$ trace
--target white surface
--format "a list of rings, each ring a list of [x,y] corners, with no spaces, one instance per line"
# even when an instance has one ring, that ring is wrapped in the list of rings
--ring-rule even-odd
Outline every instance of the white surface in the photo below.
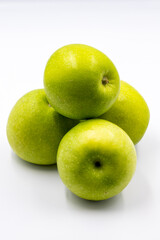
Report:
[[[160,142],[160,113],[159,109],[160,97],[159,91],[160,75],[160,1],[120,1],[115,1],[39,1],[20,2],[8,1],[0,2],[0,128],[0,220],[0,239],[7,240],[22,240],[79,239],[142,240],[160,239]],[[110,200],[99,202],[91,202],[80,199],[68,191],[59,178],[56,167],[43,167],[32,165],[21,160],[13,154],[6,137],[6,124],[9,113],[16,101],[23,95],[30,90],[43,87],[43,73],[46,62],[51,54],[58,48],[68,43],[84,43],[100,49],[108,55],[116,65],[121,78],[134,86],[144,97],[149,105],[151,116],[149,127],[143,139],[137,146],[138,163],[136,173],[132,181],[122,193]]]

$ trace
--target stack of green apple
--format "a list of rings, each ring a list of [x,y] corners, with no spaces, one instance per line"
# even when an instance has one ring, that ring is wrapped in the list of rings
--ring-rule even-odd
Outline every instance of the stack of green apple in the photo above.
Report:
[[[78,44],[72,44],[63,47],[54,52],[47,63],[44,74],[44,89],[33,90],[25,95],[17,101],[10,114],[7,125],[7,134],[8,140],[14,152],[23,160],[36,164],[45,165],[57,164],[59,173],[62,180],[69,190],[78,196],[85,199],[97,201],[110,198],[121,192],[128,184],[132,178],[136,168],[136,156],[135,145],[141,140],[148,126],[150,116],[148,107],[142,96],[131,86],[125,82],[120,80],[119,75],[116,68],[112,62],[105,54],[94,48],[86,45]]]

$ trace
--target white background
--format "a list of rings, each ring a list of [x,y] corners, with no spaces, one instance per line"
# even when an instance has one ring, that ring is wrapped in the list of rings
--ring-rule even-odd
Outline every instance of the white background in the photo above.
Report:
[[[0,240],[22,240],[79,239],[140,240],[160,240],[160,234],[160,115],[160,33],[160,1],[78,1],[0,1],[0,126]],[[117,196],[106,201],[92,202],[80,199],[67,190],[59,178],[56,167],[43,167],[30,164],[19,159],[12,151],[7,141],[6,134],[6,125],[8,116],[12,107],[19,98],[30,90],[43,87],[43,74],[46,62],[51,54],[58,48],[69,43],[84,43],[97,48],[110,57],[118,69],[121,79],[131,84],[142,94],[149,106],[151,115],[149,127],[143,139],[136,147],[138,160],[136,172],[131,182],[125,190]]]

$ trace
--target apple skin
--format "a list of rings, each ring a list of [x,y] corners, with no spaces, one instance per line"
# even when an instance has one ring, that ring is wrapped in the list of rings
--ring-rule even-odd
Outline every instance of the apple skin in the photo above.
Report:
[[[45,93],[43,89],[38,89],[30,92],[25,95],[17,101],[10,114],[8,119],[7,126],[7,135],[9,143],[14,152],[22,159],[35,164],[45,165],[56,164],[56,157],[58,146],[60,141],[67,131],[76,125],[77,121],[66,118],[57,113],[49,104],[46,98]]]
[[[86,45],[80,44],[72,44],[63,47],[57,50],[50,58],[47,63],[44,74],[44,88],[49,102],[51,106],[53,106],[56,111],[65,116],[69,118],[76,119],[82,119],[98,117],[99,116],[112,106],[118,96],[120,87],[120,82],[118,73],[114,65],[108,57],[104,54],[98,50],[92,47]]]
[[[127,83],[123,81],[121,81],[120,93],[116,101],[110,109],[105,113],[98,118],[104,119],[110,121],[114,123],[123,129],[129,135],[132,140],[134,144],[136,144],[140,141],[144,134],[147,128],[149,123],[150,115],[149,109],[144,99],[139,93],[137,90]]]
[[[59,173],[62,180],[69,190],[78,196],[85,199],[97,201],[110,198],[121,192],[127,185],[130,181],[135,171],[136,165],[136,151],[133,143],[127,134],[120,128],[116,125],[105,120],[97,119],[92,119],[80,123],[69,131],[62,139],[59,146],[57,156],[57,164]]]

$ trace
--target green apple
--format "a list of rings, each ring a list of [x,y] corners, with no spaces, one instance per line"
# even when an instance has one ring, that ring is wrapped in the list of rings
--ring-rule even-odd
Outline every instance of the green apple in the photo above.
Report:
[[[104,54],[98,50],[92,47],[86,45],[78,44],[72,44],[63,47],[57,50],[50,58],[47,63],[44,74],[44,86],[47,98],[50,104],[50,105],[54,107],[56,111],[65,116],[74,119],[82,119],[98,117],[99,116],[112,106],[118,96],[120,87],[120,82],[118,73],[114,65],[108,57]]]
[[[62,138],[68,130],[75,126],[77,122],[64,117],[57,113],[49,104],[46,98],[45,93],[43,89],[38,89],[30,92],[25,95],[20,99],[18,101],[13,108],[9,116],[7,126],[7,135],[10,145],[15,153],[22,159],[32,163],[43,165],[48,165],[56,163],[56,156],[59,143]]]
[[[136,151],[133,143],[127,134],[120,128],[114,124],[105,120],[97,119],[92,119],[80,123],[69,131],[62,139],[59,146],[57,156],[57,165],[60,176],[65,185],[75,194],[80,197],[85,199],[98,201],[110,198],[121,192],[127,185],[130,181],[135,171],[136,165]]]
[[[143,97],[139,94],[137,90],[130,85],[123,81],[121,81],[120,93],[117,100],[109,110],[101,116],[98,118],[104,119],[110,121],[114,123],[123,129],[129,135],[132,140],[134,144],[137,144],[143,136],[147,128],[149,122],[150,114],[149,109]]]

